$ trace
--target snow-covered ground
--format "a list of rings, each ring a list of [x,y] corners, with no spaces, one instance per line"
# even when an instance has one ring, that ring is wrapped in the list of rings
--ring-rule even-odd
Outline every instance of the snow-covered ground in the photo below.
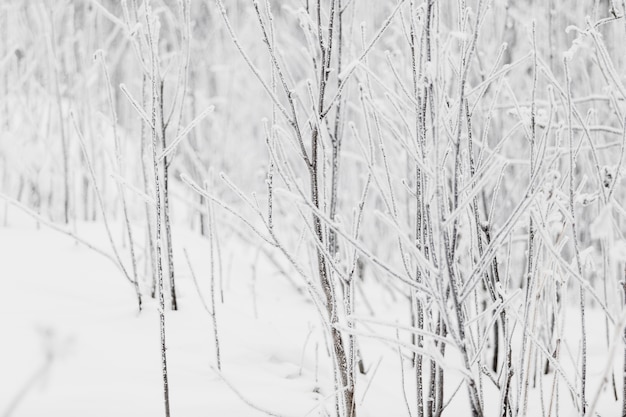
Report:
[[[37,230],[33,224],[1,229],[0,248],[6,254],[2,285],[7,296],[0,309],[0,333],[4,342],[0,345],[0,410],[14,416],[57,415],[88,416],[117,416],[158,415],[163,411],[157,303],[148,298],[143,312],[138,315],[133,289],[108,259],[74,243],[72,239],[49,230]],[[222,347],[223,379],[216,373],[213,336],[210,316],[203,308],[182,257],[177,273],[181,309],[167,314],[168,357],[172,413],[176,415],[264,415],[245,404],[223,380],[228,381],[251,402],[280,414],[303,415],[317,406],[315,365],[311,362],[313,347],[304,345],[311,326],[316,326],[315,317],[304,298],[292,298],[284,278],[258,277],[259,284],[274,279],[271,292],[258,293],[255,319],[251,283],[252,272],[243,256],[234,261],[228,275],[223,305],[218,305],[218,323]],[[208,289],[204,253],[209,245],[194,236],[181,236],[180,244],[187,248],[201,287]],[[79,225],[79,235],[104,247],[107,241],[96,225]],[[320,378],[327,379],[326,373],[320,368]]]
[[[1,284],[3,297],[0,306],[0,410],[3,416],[157,416],[163,413],[157,302],[147,298],[143,313],[137,312],[133,288],[110,260],[74,242],[71,238],[10,212],[20,220],[0,230],[0,251],[3,255]],[[224,245],[223,286],[224,302],[217,305],[219,339],[222,356],[222,372],[217,372],[211,317],[204,308],[182,253],[176,253],[180,311],[167,311],[167,348],[172,416],[263,416],[269,413],[286,416],[318,416],[333,408],[332,377],[317,313],[305,294],[261,260],[253,250],[238,248],[234,237]],[[357,399],[362,416],[407,416],[400,373],[400,355],[392,343],[394,332],[375,326],[376,334],[390,339],[381,341],[366,337],[359,338],[367,374],[359,376]],[[589,340],[589,392],[592,399],[605,368],[608,352],[603,334],[604,321],[598,311],[590,310],[588,320],[592,334]],[[187,250],[204,300],[209,303],[209,242],[188,232],[176,231],[178,246]],[[406,306],[382,291],[375,303],[380,321],[402,315]],[[108,243],[101,224],[77,224],[77,234],[104,249]],[[457,389],[461,374],[453,369],[460,364],[452,347],[447,354],[449,369],[446,391],[447,398]],[[621,405],[611,397],[610,382],[603,391],[598,410],[602,416],[616,416]],[[484,399],[487,415],[496,415],[500,402],[498,391],[484,378]],[[463,386],[443,415],[467,415],[469,409]],[[563,383],[559,383],[561,416],[575,412]],[[529,415],[541,415],[539,386],[531,394]],[[411,402],[412,370],[407,356],[404,361],[407,396]],[[544,401],[550,398],[552,376],[543,377]],[[620,342],[613,361],[619,372],[623,346]],[[618,391],[622,386],[617,372]],[[373,332],[361,326],[363,333]]]

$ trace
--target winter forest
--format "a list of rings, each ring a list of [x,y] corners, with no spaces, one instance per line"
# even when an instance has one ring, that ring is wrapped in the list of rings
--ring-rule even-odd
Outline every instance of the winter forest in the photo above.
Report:
[[[626,1],[617,0],[1,0],[0,9],[0,417],[63,416],[498,417],[626,416],[626,163]]]

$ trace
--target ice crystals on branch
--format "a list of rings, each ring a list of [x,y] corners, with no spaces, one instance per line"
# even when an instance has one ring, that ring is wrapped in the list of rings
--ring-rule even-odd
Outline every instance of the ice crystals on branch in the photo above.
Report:
[[[470,39],[470,35],[466,32],[458,31],[451,31],[449,34],[450,37],[463,41],[466,41]]]
[[[428,61],[425,63],[424,74],[424,81],[427,86],[429,86],[434,83],[434,82],[436,78],[436,69],[432,61]]]
[[[294,12],[297,15],[298,21],[299,26],[304,30],[311,30],[311,28],[315,27],[315,25],[309,14],[304,8],[300,8]]]
[[[615,173],[616,169],[616,167],[603,166],[602,169],[601,173],[602,177],[602,184],[606,189],[610,188],[616,177]]]
[[[539,191],[543,196],[544,201],[548,201],[558,196],[563,197],[562,193],[558,190],[558,184],[560,177],[560,173],[554,170],[547,173],[545,182],[541,185]]]
[[[574,200],[577,204],[581,204],[583,206],[587,206],[591,204],[597,200],[598,198],[598,193],[591,193],[593,194],[585,193],[579,193],[575,196],[575,200]]]
[[[161,160],[174,151],[179,143],[181,142],[194,127],[210,114],[214,112],[216,106],[210,105],[184,128],[168,146],[159,154],[158,158],[159,162]]]
[[[585,42],[586,35],[590,35],[592,31],[594,35],[601,37],[601,34],[594,29],[590,28],[586,30],[582,30],[575,25],[571,25],[566,28],[565,32],[569,33],[573,31],[577,32],[577,36],[572,42],[571,46],[564,54],[564,58],[570,61],[574,58],[576,54],[585,49],[589,49],[589,45],[588,42]]]
[[[356,67],[360,65],[360,60],[356,59],[352,61],[343,69],[344,70],[340,73],[339,73],[337,77],[341,80],[345,79],[352,72],[353,72]]]

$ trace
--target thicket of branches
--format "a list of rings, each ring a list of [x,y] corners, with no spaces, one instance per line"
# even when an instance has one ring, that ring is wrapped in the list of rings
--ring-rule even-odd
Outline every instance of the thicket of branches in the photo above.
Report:
[[[185,261],[173,257],[172,225],[191,228],[211,239],[213,260],[219,250],[218,225],[254,244],[315,303],[323,327],[334,378],[334,416],[358,416],[360,395],[367,391],[360,340],[379,338],[400,353],[407,414],[439,417],[453,396],[466,396],[472,416],[483,416],[495,400],[498,416],[527,416],[529,401],[539,401],[544,416],[559,415],[559,393],[574,404],[580,416],[593,415],[602,389],[617,392],[624,383],[609,364],[599,384],[588,385],[588,326],[604,326],[607,365],[624,350],[625,263],[623,166],[626,131],[623,43],[626,39],[625,3],[614,1],[412,1],[311,0],[97,1],[2,2],[2,136],[0,140],[2,198],[52,227],[80,239],[75,222],[101,221],[109,234],[110,248],[94,248],[117,264],[135,292],[140,311],[143,297],[159,298],[165,402],[169,416],[165,329],[165,309],[177,310],[176,273]],[[369,301],[380,291],[389,291],[404,308],[390,321],[384,308]],[[443,389],[450,371],[460,376],[460,390]],[[589,323],[588,309],[600,310],[604,323]],[[214,287],[212,283],[212,318],[218,342]]]

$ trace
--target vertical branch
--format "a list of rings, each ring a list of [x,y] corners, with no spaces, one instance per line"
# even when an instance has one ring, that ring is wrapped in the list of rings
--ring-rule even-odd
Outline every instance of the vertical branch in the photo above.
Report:
[[[158,142],[157,121],[157,115],[158,107],[163,101],[159,99],[158,72],[157,43],[154,36],[152,25],[150,20],[152,16],[148,0],[144,3],[146,15],[147,33],[150,54],[151,72],[150,77],[152,102],[151,106],[152,152],[152,158],[154,174],[156,222],[155,227],[156,258],[157,264],[157,280],[159,304],[160,337],[161,347],[161,360],[165,413],[166,417],[170,417],[170,410],[169,387],[167,368],[166,341],[164,284],[163,279],[162,256],[162,247],[163,243],[161,217],[163,208],[162,203],[160,174],[162,167],[159,163],[157,155]]]
[[[622,401],[622,417],[626,417],[626,347],[625,345],[624,350],[623,378]],[[626,306],[626,265],[624,268],[624,275],[623,279],[621,283],[623,291],[623,305]],[[623,337],[626,338],[626,326],[623,331]]]
[[[572,124],[572,115],[573,111],[571,85],[571,79],[569,71],[569,61],[568,57],[564,57],[564,68],[566,80],[567,104],[567,116],[569,143],[569,205],[572,224],[572,234],[577,270],[580,277],[583,278],[583,273],[579,247],[578,242],[578,237],[574,203],[575,190],[574,186],[575,164],[574,135]],[[582,414],[585,414],[587,405],[586,400],[587,353],[587,341],[585,311],[585,292],[581,281],[579,292],[579,296],[581,328],[582,337],[581,344],[581,382],[580,393]]]
[[[210,287],[211,309],[211,315],[214,333],[214,338],[216,353],[216,361],[217,367],[221,372],[221,359],[218,328],[217,325],[217,307],[215,289],[215,282],[216,270],[215,259],[217,252],[215,246],[217,240],[217,236],[214,229],[213,202],[208,199],[205,199],[206,203],[208,226],[208,232],[210,256]],[[205,183],[205,188],[209,193],[208,185],[209,184]]]
[[[144,205],[146,215],[147,235],[148,246],[151,272],[151,297],[156,299],[157,287],[157,267],[155,241],[154,231],[157,229],[153,225],[153,218],[154,214],[150,204],[146,201]],[[144,192],[150,196],[149,175],[149,168],[146,162],[146,158],[150,157],[149,153],[149,146],[147,138],[146,124],[142,119],[140,132],[141,150],[141,156],[140,154],[142,173],[142,177],[144,188]],[[146,87],[149,81],[145,73],[142,76],[142,109],[146,109],[147,104],[146,99]]]
[[[533,20],[532,29],[533,63],[533,79],[531,92],[530,137],[528,137],[530,148],[529,164],[530,168],[529,178],[534,178],[536,167],[535,152],[536,154],[536,99],[537,77],[537,58],[536,35],[535,23]],[[535,227],[532,216],[529,216],[528,232],[526,276],[526,290],[524,308],[524,327],[528,326],[529,316],[532,302],[534,297],[535,279],[533,272],[535,268],[534,260],[535,254]],[[524,333],[522,343],[522,351],[520,366],[520,383],[518,388],[523,407],[522,415],[525,415],[526,411],[528,395],[528,386],[529,376],[525,375],[526,363],[526,357],[531,361],[530,353],[533,349],[526,349],[528,336]],[[531,179],[530,192],[534,192],[534,184]]]
[[[171,226],[169,204],[169,169],[171,162],[170,156],[166,155],[162,159],[163,187],[163,205],[162,212],[165,231],[165,244],[167,251],[168,270],[170,297],[170,301],[172,310],[177,310],[177,303],[174,268],[173,253],[173,246],[171,230]],[[167,124],[164,119],[164,80],[159,79],[158,83],[159,87],[158,102],[161,129],[160,136],[162,149],[167,149]]]
[[[428,1],[426,8],[422,40],[424,46],[418,60],[418,43],[414,18],[414,2],[410,3],[410,42],[413,85],[413,91],[415,102],[415,131],[417,148],[422,151],[416,156],[424,161],[426,126],[426,89],[419,87],[423,82],[424,55],[430,54],[431,17],[433,6],[432,1]],[[424,204],[423,191],[426,179],[422,174],[420,166],[416,163],[415,170],[415,240],[417,244],[417,249],[423,251],[426,259],[428,259],[427,243],[425,239],[425,231],[423,214]],[[417,417],[424,417],[423,380],[423,360],[422,355],[416,352],[414,356],[416,387]],[[415,290],[411,291],[414,326],[422,331],[424,327],[424,313],[421,299]],[[431,360],[431,378],[427,411],[430,417],[435,411],[435,375],[434,370],[435,362]],[[414,341],[419,349],[423,347],[423,336],[418,334]],[[416,281],[421,284],[422,274],[418,267],[416,271]],[[425,60],[430,61],[430,55]]]
[[[335,112],[334,130],[331,139],[332,150],[331,163],[331,186],[329,210],[329,217],[331,221],[335,221],[336,212],[337,208],[339,173],[340,154],[343,132],[342,107],[343,97],[339,96]],[[336,43],[336,64],[337,84],[337,90],[339,90],[341,83],[341,79],[339,75],[342,71],[343,33],[343,19],[342,0],[337,0],[336,6],[337,10],[336,26],[337,26],[335,39]],[[337,256],[338,248],[336,233],[331,227],[328,238],[330,255]],[[333,42],[333,38],[331,37],[328,42]],[[332,35],[332,31],[328,35]]]
[[[266,182],[267,192],[267,227],[272,232],[274,225],[274,173],[275,169],[274,164],[274,159],[272,158],[270,149],[276,139],[275,128],[277,121],[277,108],[276,103],[272,102],[272,109],[271,124],[269,128],[265,125],[266,137],[266,144],[268,151],[268,155],[269,159]],[[272,16],[270,1],[266,0],[265,5],[269,22],[269,34],[268,41],[273,49],[275,45],[275,32],[273,22],[273,14]],[[277,85],[277,69],[272,65],[273,61],[270,57],[271,73],[271,88],[272,94],[276,95]]]

